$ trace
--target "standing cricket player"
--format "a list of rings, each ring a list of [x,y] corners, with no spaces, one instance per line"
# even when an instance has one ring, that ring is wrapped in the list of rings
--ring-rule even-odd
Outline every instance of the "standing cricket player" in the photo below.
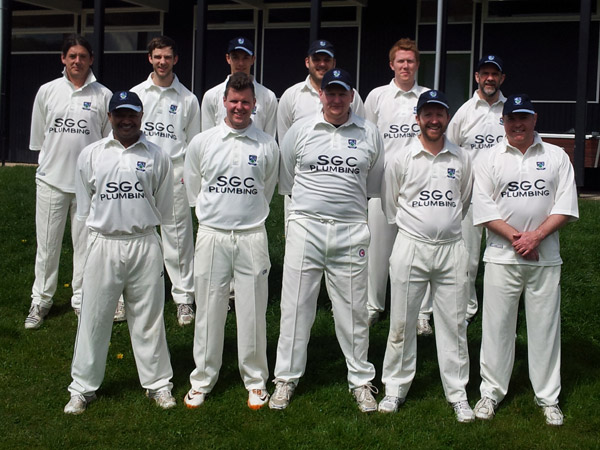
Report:
[[[387,163],[382,190],[382,202],[389,224],[396,223],[398,230],[390,260],[391,299],[390,328],[384,360],[382,378],[386,395],[379,405],[379,412],[394,413],[405,400],[415,375],[417,354],[416,327],[422,298],[429,284],[433,301],[433,312],[436,319],[436,346],[441,379],[446,399],[453,406],[458,422],[471,422],[475,418],[467,400],[466,387],[469,375],[469,363],[465,315],[467,303],[467,266],[465,245],[461,237],[461,222],[471,200],[472,182],[471,162],[467,153],[447,139],[444,134],[450,120],[448,103],[443,92],[432,90],[419,95],[416,119],[421,131],[417,139]]]
[[[561,343],[560,336],[560,272],[562,261],[560,255],[558,230],[568,222],[576,220],[579,214],[573,169],[567,154],[559,147],[543,142],[534,130],[537,118],[534,106],[527,95],[518,95],[507,98],[503,110],[505,139],[477,160],[473,205],[474,225],[484,225],[488,231],[484,260],[485,264],[482,335],[480,370],[482,381],[480,388],[481,398],[474,408],[477,419],[492,419],[498,404],[506,395],[515,357],[515,337],[519,300],[523,294],[527,326],[529,375],[535,394],[535,401],[543,410],[547,425],[563,425],[563,415],[558,405],[558,397],[561,389],[560,372]]]
[[[186,149],[194,136],[200,132],[200,108],[196,96],[180,83],[172,68],[178,61],[177,43],[164,35],[151,40],[148,46],[148,59],[153,69],[147,80],[131,89],[140,97],[144,105],[144,112],[142,129],[149,141],[156,144],[169,154],[172,162],[174,186],[174,224],[161,226],[165,264],[172,286],[172,297],[177,306],[177,318],[180,326],[191,324],[195,316],[192,307],[194,300],[193,271],[193,235],[191,211],[187,200],[183,174]]]
[[[295,123],[288,131],[282,144],[279,193],[292,196],[287,227],[281,301],[281,320],[274,380],[276,387],[269,404],[272,409],[283,409],[287,407],[297,384],[305,370],[310,332],[316,313],[317,299],[323,272],[332,304],[337,338],[346,360],[349,386],[362,412],[376,411],[377,404],[372,394],[377,392],[371,383],[375,373],[373,365],[367,361],[369,334],[366,304],[368,247],[370,236],[367,224],[367,198],[379,195],[384,162],[383,144],[375,126],[352,112],[350,106],[354,96],[351,76],[343,69],[332,69],[323,76],[320,93],[323,110],[320,119],[310,118]]]
[[[276,133],[277,119],[277,99],[274,93],[253,79],[256,100],[256,104],[252,112],[252,119],[254,126],[274,137]],[[225,81],[207,91],[204,95],[201,107],[202,131],[220,125],[226,117],[226,110],[223,104],[223,96],[228,78]],[[231,74],[242,72],[250,76],[251,69],[255,61],[254,45],[248,38],[238,37],[229,41],[226,58],[231,70]]]
[[[474,171],[476,167],[476,160],[483,155],[492,147],[502,140],[504,133],[504,129],[502,121],[502,109],[506,99],[499,89],[505,78],[502,59],[495,55],[485,55],[478,63],[475,78],[478,88],[471,99],[462,105],[453,117],[448,127],[447,136],[451,141],[465,150],[470,155]],[[474,227],[473,222],[473,208],[470,206],[462,223],[462,234],[468,253],[469,263],[468,267],[469,277],[469,300],[466,317],[467,321],[471,322],[478,310],[478,304],[475,286],[479,263],[483,227]]]
[[[73,271],[71,304],[76,314],[80,314],[82,271],[84,262],[87,231],[84,224],[74,219],[76,207],[75,188],[75,168],[78,155],[85,146],[109,134],[110,126],[107,116],[107,106],[112,92],[96,81],[92,72],[93,54],[91,44],[81,36],[71,34],[63,43],[61,60],[65,67],[62,77],[41,86],[35,98],[32,115],[30,149],[39,152],[39,164],[36,174],[36,234],[37,246],[35,266],[35,279],[32,290],[32,303],[24,325],[26,329],[38,329],[51,308],[57,285],[60,253],[67,216],[71,217],[71,234],[73,245]]]
[[[172,372],[164,324],[164,277],[162,249],[156,226],[173,222],[173,190],[171,162],[168,155],[155,145],[147,141],[140,129],[142,118],[142,102],[135,93],[121,91],[114,94],[110,100],[108,116],[113,130],[109,136],[84,148],[78,159],[76,172],[77,218],[85,223],[90,230],[83,279],[81,311],[71,370],[72,382],[69,387],[71,398],[63,410],[68,414],[81,414],[95,398],[104,376],[114,311],[120,296],[124,297],[130,335],[140,381],[148,396],[164,409],[175,407],[175,400],[170,393]]]
[[[251,409],[259,409],[266,404],[269,398],[266,388],[268,373],[266,349],[266,312],[268,296],[268,276],[270,268],[265,221],[269,213],[269,204],[277,182],[279,163],[279,152],[274,138],[255,127],[250,118],[256,102],[252,78],[241,71],[232,75],[227,83],[223,100],[227,113],[224,123],[200,134],[190,144],[185,166],[185,175],[189,201],[195,206],[199,224],[196,245],[195,282],[197,313],[194,340],[194,358],[196,367],[190,376],[191,388],[183,400],[187,407],[195,408],[201,405],[216,383],[222,362],[225,323],[227,314],[230,282],[233,278],[238,292],[236,311],[238,339],[238,365],[246,388],[249,392],[248,405]]]
[[[394,77],[389,84],[375,88],[367,97],[365,104],[366,118],[376,124],[383,139],[387,161],[391,160],[419,135],[419,127],[415,119],[417,103],[420,95],[429,89],[417,84],[416,77],[421,56],[414,40],[403,38],[396,42],[389,52],[389,67],[394,73]],[[388,222],[383,212],[380,198],[369,199],[368,223],[371,234],[371,242],[369,247],[368,280],[368,305],[370,325],[378,322],[380,313],[384,312],[388,278],[389,260],[398,228]],[[433,332],[429,322],[432,306],[426,302],[431,297],[427,294],[424,298],[424,306],[418,322],[419,334],[429,335]]]
[[[322,79],[325,74],[336,66],[335,47],[328,41],[320,39],[312,42],[305,58],[305,65],[309,73],[305,80],[295,84],[286,90],[280,98],[277,113],[277,134],[279,142],[283,142],[286,132],[295,122],[308,117],[317,118],[322,110],[322,104],[319,95]],[[354,89],[354,98],[351,104],[352,112],[361,117],[365,117],[365,112],[363,102],[358,92]]]

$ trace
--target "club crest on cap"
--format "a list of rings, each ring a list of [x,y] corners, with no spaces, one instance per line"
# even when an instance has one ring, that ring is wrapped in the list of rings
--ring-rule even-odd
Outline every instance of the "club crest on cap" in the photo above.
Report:
[[[493,61],[495,58],[495,56],[493,55],[489,55],[488,58],[488,60]]]
[[[341,74],[342,73],[338,70],[334,70],[333,73],[333,74],[335,78],[339,78]]]
[[[244,43],[244,39],[243,38],[239,38],[238,41],[239,44],[243,44]]]
[[[121,92],[119,95],[120,99],[124,100],[125,99],[127,98],[127,92]]]
[[[327,42],[325,41],[320,41],[319,44],[321,47],[325,47],[327,44]]]
[[[432,90],[433,91],[429,91],[430,93],[430,97],[432,98],[436,98],[437,96],[437,92]]]
[[[522,101],[522,98],[520,97],[515,97],[514,100],[514,104],[517,105],[521,105]]]

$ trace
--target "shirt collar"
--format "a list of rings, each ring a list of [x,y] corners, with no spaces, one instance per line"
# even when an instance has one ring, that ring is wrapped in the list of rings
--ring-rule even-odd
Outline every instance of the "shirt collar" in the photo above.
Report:
[[[74,84],[69,79],[67,75],[66,67],[65,66],[62,73],[65,81],[72,87],[74,91],[81,90],[88,86],[90,84],[96,81],[97,81],[91,69],[89,70],[88,75],[84,83],[81,88],[76,88]]]
[[[394,92],[396,96],[401,95],[406,95],[413,96],[418,98],[420,96],[419,95],[418,91],[419,87],[416,81],[416,79],[414,83],[410,90],[406,91],[402,90],[395,82],[395,79],[391,79],[390,85],[394,90]]]
[[[489,105],[488,102],[483,99],[479,96],[478,90],[477,89],[474,93],[473,98],[475,99],[476,105]],[[504,105],[505,101],[506,103],[506,98],[500,90],[498,100],[491,105],[492,107],[499,104]]]
[[[349,116],[347,121],[337,127],[324,119],[324,115],[322,109],[318,116],[318,120],[315,122],[314,127],[318,126],[319,124],[339,128],[346,127],[354,125],[360,128],[364,128],[365,127],[364,123],[364,119],[354,114],[351,108]]]
[[[316,90],[310,81],[310,75],[308,75],[302,87],[303,92],[304,91],[307,91],[313,93],[318,96],[319,94],[318,90]]]
[[[226,124],[225,120],[223,120],[220,125],[221,129],[222,139],[225,140],[229,138],[240,138],[245,137],[257,142],[258,140],[258,134],[257,129],[254,125],[252,120],[249,126],[244,129],[240,130],[234,129]]]
[[[181,94],[181,90],[182,86],[177,77],[176,74],[173,74],[174,78],[170,86],[166,87],[162,87],[155,84],[152,78],[152,71],[148,77],[145,81],[143,85],[144,89],[148,90],[152,89],[163,90],[167,90],[171,89],[176,90],[177,94]]]
[[[530,151],[533,152],[543,149],[543,142],[541,138],[538,133],[534,130],[534,137],[532,145],[526,150],[525,154],[529,153]],[[502,151],[506,153],[510,151],[515,151],[522,155],[520,150],[513,146],[509,144],[509,143],[507,138],[505,134],[502,141],[505,145]]]
[[[117,147],[122,151],[129,150],[133,149],[141,145],[146,151],[148,148],[148,142],[143,132],[141,132],[139,137],[137,141],[129,147],[125,148],[114,136],[113,131],[111,131],[106,139],[108,139],[107,144],[112,147]]]
[[[435,157],[435,156],[425,149],[423,147],[420,140],[418,138],[414,141],[415,143],[411,149],[411,153],[413,158],[417,156],[422,153]],[[444,146],[442,150],[437,154],[439,155],[443,153],[452,153],[453,155],[458,157],[458,152],[456,147],[450,143],[449,145],[448,137],[444,136]]]

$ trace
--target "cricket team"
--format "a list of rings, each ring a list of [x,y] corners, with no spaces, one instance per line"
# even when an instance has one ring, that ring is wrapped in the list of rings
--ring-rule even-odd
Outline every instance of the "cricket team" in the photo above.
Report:
[[[306,56],[307,78],[286,90],[280,101],[250,75],[256,56],[252,41],[240,36],[229,41],[225,58],[232,71],[225,81],[206,92],[201,104],[172,72],[179,59],[176,43],[166,36],[154,38],[147,47],[152,71],[146,80],[127,91],[109,92],[92,74],[93,53],[90,44],[79,35],[67,37],[62,48],[63,77],[42,85],[36,96],[32,116],[30,149],[40,152],[36,180],[36,219],[37,249],[31,307],[24,328],[37,329],[50,311],[57,285],[59,256],[67,215],[71,218],[73,257],[72,305],[78,321],[66,414],[81,414],[94,399],[104,377],[112,324],[120,310],[126,317],[140,382],[148,397],[164,410],[175,406],[171,380],[173,376],[163,316],[165,271],[169,275],[179,325],[195,324],[193,351],[195,366],[183,404],[198,409],[214,389],[221,368],[230,291],[234,285],[239,371],[248,392],[248,408],[286,409],[306,368],[308,345],[323,274],[332,306],[335,333],[346,362],[349,390],[362,412],[394,413],[404,404],[416,371],[417,335],[434,334],[430,321],[433,315],[440,376],[445,396],[459,422],[491,419],[507,392],[514,361],[518,306],[523,294],[527,326],[530,381],[548,425],[563,425],[563,415],[557,403],[560,391],[560,259],[558,229],[579,217],[573,168],[564,150],[542,141],[535,130],[537,112],[527,94],[505,97],[499,89],[505,79],[504,64],[499,56],[487,53],[476,66],[474,95],[451,117],[446,94],[416,84],[420,56],[414,40],[400,39],[389,51],[389,66],[395,75],[389,84],[374,89],[363,103],[348,72],[336,66],[335,47],[325,39],[312,42]],[[281,314],[272,395],[268,393],[266,318],[270,265],[265,224],[276,185],[285,199],[285,246],[281,299]],[[472,410],[466,392],[469,375],[467,328],[478,310],[475,284],[484,227],[485,235],[480,399]],[[368,360],[369,330],[385,310],[388,276],[390,285],[389,331],[382,370],[383,399],[376,401],[375,368]],[[191,207],[195,208],[199,228],[194,246]]]

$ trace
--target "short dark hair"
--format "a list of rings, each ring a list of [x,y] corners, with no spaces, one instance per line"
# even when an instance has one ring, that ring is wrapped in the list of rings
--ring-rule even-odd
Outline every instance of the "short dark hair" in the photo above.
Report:
[[[93,57],[93,50],[91,44],[85,38],[80,35],[76,34],[70,34],[64,38],[61,51],[63,56],[66,56],[70,48],[74,46],[79,45],[83,46],[88,52]]]
[[[250,76],[243,72],[236,72],[230,76],[228,82],[227,80],[226,88],[224,93],[224,97],[227,97],[229,90],[233,89],[237,91],[242,91],[246,89],[251,89],[253,97],[255,99],[255,91],[254,84]]]
[[[177,46],[174,40],[166,36],[159,36],[152,39],[149,43],[147,47],[149,55],[152,55],[153,50],[171,47],[173,51],[174,56],[178,56],[178,51]]]

